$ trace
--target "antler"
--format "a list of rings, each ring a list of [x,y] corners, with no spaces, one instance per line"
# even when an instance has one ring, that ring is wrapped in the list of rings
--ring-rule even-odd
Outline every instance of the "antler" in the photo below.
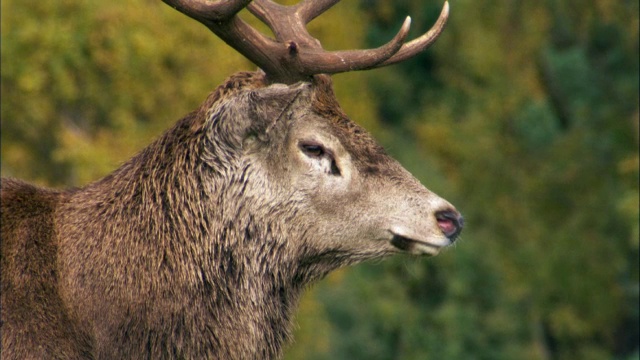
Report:
[[[306,28],[306,24],[336,4],[339,0],[305,0],[293,6],[284,6],[269,0],[232,0],[215,2],[208,0],[162,0],[168,4],[188,16],[201,22],[228,44],[257,65],[265,72],[271,82],[293,83],[316,74],[332,74],[350,71],[369,69],[393,64],[410,58],[427,48],[438,38],[446,23],[450,7],[446,1],[439,17],[435,24],[428,32],[408,43],[404,42],[409,31],[411,19],[407,17],[395,37],[386,44],[374,49],[338,51],[325,51],[319,41],[311,36]],[[253,28],[236,15],[245,7],[269,27],[275,35],[275,39],[266,36]]]

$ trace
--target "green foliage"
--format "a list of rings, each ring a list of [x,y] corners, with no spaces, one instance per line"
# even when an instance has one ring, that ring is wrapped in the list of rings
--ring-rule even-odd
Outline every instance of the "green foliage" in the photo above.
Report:
[[[371,81],[380,117],[401,140],[388,140],[388,148],[429,186],[459,206],[466,216],[467,228],[459,245],[435,259],[404,265],[402,258],[353,270],[335,287],[322,283],[318,291],[333,326],[333,345],[322,359],[404,359],[423,358],[446,359],[602,359],[638,357],[638,2],[530,2],[460,1],[451,3],[451,19],[440,41],[430,50],[407,63],[379,72]],[[410,12],[418,24],[426,24],[437,15],[436,2],[400,1],[392,2],[363,1],[372,22],[372,44]]]
[[[3,173],[29,178],[39,182],[61,184],[82,184],[106,174],[140,147],[140,142],[148,142],[152,135],[198,104],[208,91],[245,60],[233,53],[216,59],[215,66],[211,66],[210,61],[193,61],[193,58],[206,59],[216,49],[206,31],[195,24],[183,25],[181,19],[160,3],[150,3],[143,1],[102,4],[86,1],[4,1],[2,7],[2,135]],[[190,51],[179,51],[186,42]]]
[[[431,49],[404,64],[374,71],[335,76],[337,97],[351,117],[373,132],[400,161],[433,191],[455,203],[465,216],[467,225],[458,244],[434,259],[397,258],[338,271],[311,289],[301,302],[295,343],[290,347],[286,359],[638,359],[639,231],[638,76],[638,1],[526,1],[451,0],[451,16],[444,34]],[[99,3],[82,0],[30,1],[2,0],[1,42],[1,78],[2,174],[51,185],[83,185],[109,173],[180,117],[194,109],[228,74],[254,66],[214,37],[207,29],[161,3],[140,0]],[[397,0],[345,1],[311,24],[311,30],[329,50],[378,46],[393,36],[405,15],[412,15],[413,36],[429,28],[441,8],[441,1]]]
[[[197,107],[206,96],[228,76],[239,70],[254,70],[254,66],[219,40],[204,27],[160,2],[150,2],[141,0],[112,2],[102,4],[80,0],[66,0],[48,2],[7,0],[2,2],[2,83],[2,175],[21,177],[44,184],[81,185],[105,175],[114,169],[175,121]],[[373,110],[369,110],[370,97],[360,76],[348,76],[336,91],[352,100],[346,109],[362,115],[365,123],[374,123]],[[364,34],[364,28],[346,21],[338,22],[351,26],[349,30],[334,26],[334,30],[349,32],[353,36],[330,42],[332,46],[346,48],[358,46]],[[328,20],[322,19],[313,23],[312,30],[325,37]],[[358,7],[353,4],[337,15],[338,19],[352,18]]]

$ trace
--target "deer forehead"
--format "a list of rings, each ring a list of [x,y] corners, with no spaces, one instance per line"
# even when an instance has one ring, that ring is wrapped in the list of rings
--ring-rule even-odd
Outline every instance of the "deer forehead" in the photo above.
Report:
[[[293,116],[293,121],[309,122],[310,131],[317,130],[329,135],[338,141],[360,172],[367,174],[387,173],[395,167],[395,162],[367,131],[349,118],[343,111],[334,94],[330,78],[320,75],[316,75],[311,80],[311,86],[305,89],[310,92],[307,96],[302,96]],[[268,88],[276,88],[299,87],[299,85],[267,84],[264,73],[258,72],[241,72],[231,76],[211,94],[202,106],[200,111],[204,118],[210,117],[212,110],[219,109],[220,104],[252,91]]]

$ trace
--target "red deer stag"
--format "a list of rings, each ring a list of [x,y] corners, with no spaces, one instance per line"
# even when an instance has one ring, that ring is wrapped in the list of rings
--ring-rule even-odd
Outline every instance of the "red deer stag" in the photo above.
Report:
[[[407,59],[429,46],[441,32],[448,15],[447,3],[433,29],[415,40],[404,44],[409,28],[409,17],[389,44],[370,50],[325,52],[304,26],[339,0],[309,0],[287,7],[265,0],[212,1],[208,0],[164,0],[179,11],[199,21],[263,70],[233,75],[192,112],[113,173],[81,189],[45,190],[14,179],[2,179],[1,226],[1,310],[2,354],[4,359],[126,359],[130,358],[239,359],[269,359],[279,357],[290,334],[290,322],[304,286],[339,267],[396,253],[434,255],[455,240],[462,227],[462,218],[453,206],[425,188],[395,160],[388,156],[366,131],[347,118],[336,101],[328,74],[386,66]],[[236,16],[244,7],[271,28],[275,38],[266,37]]]

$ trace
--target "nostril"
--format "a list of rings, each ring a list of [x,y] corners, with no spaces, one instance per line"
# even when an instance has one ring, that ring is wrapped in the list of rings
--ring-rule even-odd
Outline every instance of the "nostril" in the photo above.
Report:
[[[451,210],[445,210],[443,211],[436,212],[435,216],[437,221],[438,226],[443,233],[447,237],[452,241],[454,241],[460,233],[462,229],[464,221],[461,215],[457,211]]]

